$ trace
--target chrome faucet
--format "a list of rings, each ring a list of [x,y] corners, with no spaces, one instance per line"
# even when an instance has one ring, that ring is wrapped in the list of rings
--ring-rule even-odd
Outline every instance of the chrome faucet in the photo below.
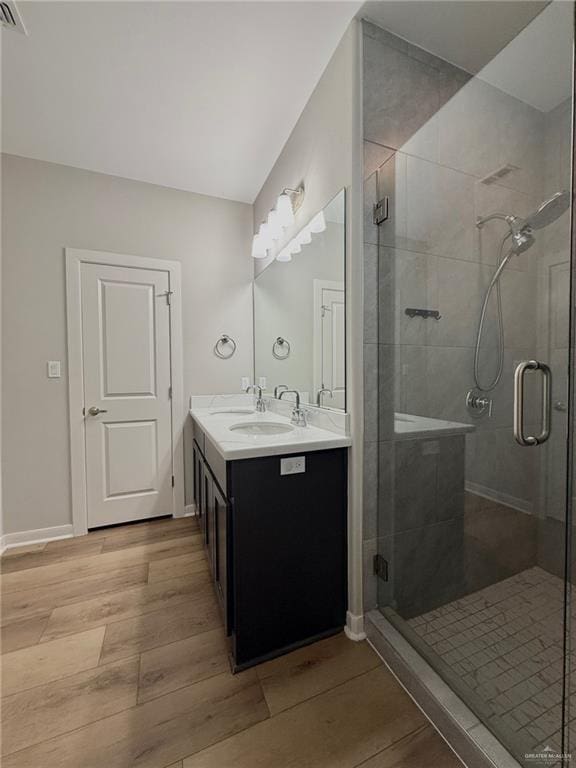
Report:
[[[274,387],[274,397],[275,399],[279,399],[279,394],[278,394],[280,389],[288,390],[288,386],[284,384],[280,384]]]
[[[266,412],[266,403],[263,397],[263,388],[258,385],[250,385],[245,389],[246,393],[249,393],[251,391],[254,393],[258,392],[258,394],[255,406],[257,412],[262,413]]]
[[[333,392],[331,389],[327,388],[323,388],[319,390],[318,391],[316,399],[316,403],[319,408],[322,404],[322,396],[325,392],[329,394],[331,399],[333,399]]]
[[[290,390],[286,389],[279,393],[278,399],[282,399],[283,395],[288,394],[294,394],[296,397],[296,403],[295,407],[292,412],[291,419],[291,423],[297,426],[301,426],[303,427],[307,426],[306,418],[306,414],[304,410],[300,408],[300,393],[296,390]]]

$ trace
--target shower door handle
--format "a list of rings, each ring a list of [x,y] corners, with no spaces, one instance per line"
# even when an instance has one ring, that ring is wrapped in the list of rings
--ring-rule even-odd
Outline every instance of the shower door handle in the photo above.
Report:
[[[550,433],[552,398],[551,371],[548,365],[535,360],[521,362],[516,368],[514,378],[514,437],[519,444],[525,447],[539,445],[548,440]],[[542,371],[543,380],[542,385],[542,400],[541,431],[538,436],[528,436],[524,434],[524,383],[526,371]]]

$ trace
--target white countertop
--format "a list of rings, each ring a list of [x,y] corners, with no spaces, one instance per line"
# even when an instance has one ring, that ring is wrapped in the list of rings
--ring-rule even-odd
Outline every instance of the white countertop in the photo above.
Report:
[[[351,446],[352,441],[351,437],[314,426],[299,427],[295,426],[291,432],[273,435],[249,435],[229,430],[232,425],[257,422],[272,422],[290,425],[290,419],[277,413],[269,411],[265,413],[226,413],[224,408],[191,408],[190,414],[204,432],[225,461],[291,453],[318,451]]]

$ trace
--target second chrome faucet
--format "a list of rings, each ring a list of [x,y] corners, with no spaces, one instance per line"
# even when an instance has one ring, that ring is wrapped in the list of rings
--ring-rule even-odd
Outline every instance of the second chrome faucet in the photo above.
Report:
[[[291,423],[295,425],[304,427],[307,426],[306,415],[305,411],[300,406],[300,393],[296,390],[291,390],[287,389],[279,393],[278,399],[282,399],[285,394],[294,394],[296,401],[291,417]]]

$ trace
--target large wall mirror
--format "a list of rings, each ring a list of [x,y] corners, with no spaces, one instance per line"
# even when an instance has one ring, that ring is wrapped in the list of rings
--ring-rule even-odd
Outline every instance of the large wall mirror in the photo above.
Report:
[[[302,401],[328,408],[346,410],[345,320],[345,191],[343,190],[301,230],[297,240],[301,243],[301,251],[292,255],[290,261],[272,261],[256,278],[254,284],[255,348],[255,383],[265,376],[268,394],[281,385],[300,391]]]

